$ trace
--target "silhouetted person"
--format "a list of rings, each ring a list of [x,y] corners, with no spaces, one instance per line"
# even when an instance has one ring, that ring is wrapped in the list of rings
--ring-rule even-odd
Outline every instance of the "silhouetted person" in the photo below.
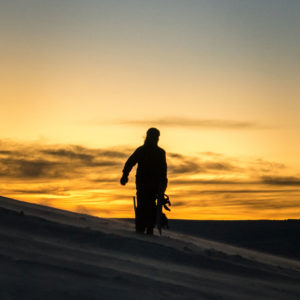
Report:
[[[166,189],[168,180],[167,179],[167,167],[165,151],[157,145],[160,134],[159,130],[155,128],[151,128],[147,131],[147,135],[143,146],[136,149],[126,162],[123,171],[123,175],[120,182],[123,186],[128,182],[128,176],[134,165],[138,163],[136,177],[137,200],[136,219],[135,221],[137,233],[144,233],[145,229],[147,230],[147,234],[153,234],[153,229],[155,225],[156,209],[156,200],[159,196],[163,195]]]

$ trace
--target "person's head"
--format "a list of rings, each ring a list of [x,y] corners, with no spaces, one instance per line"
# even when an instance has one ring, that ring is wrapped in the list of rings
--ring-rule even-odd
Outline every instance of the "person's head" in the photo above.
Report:
[[[157,145],[159,139],[160,133],[160,131],[158,129],[154,128],[149,128],[147,131],[147,135],[145,140],[145,144],[152,145]]]

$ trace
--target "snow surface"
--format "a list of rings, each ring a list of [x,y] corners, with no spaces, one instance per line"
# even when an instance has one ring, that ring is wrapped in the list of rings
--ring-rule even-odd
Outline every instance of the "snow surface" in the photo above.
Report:
[[[270,255],[171,231],[164,231],[162,236],[157,235],[151,236],[134,234],[134,224],[125,220],[104,219],[0,197],[0,299],[152,299],[300,299],[300,261]]]

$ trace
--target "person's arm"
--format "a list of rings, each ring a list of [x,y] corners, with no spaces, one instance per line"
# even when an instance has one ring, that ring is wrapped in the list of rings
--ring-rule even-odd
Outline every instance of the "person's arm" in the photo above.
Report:
[[[130,172],[136,163],[137,163],[138,159],[138,148],[128,159],[125,164],[123,170],[123,174],[121,178],[120,183],[125,186],[128,181],[128,177]]]

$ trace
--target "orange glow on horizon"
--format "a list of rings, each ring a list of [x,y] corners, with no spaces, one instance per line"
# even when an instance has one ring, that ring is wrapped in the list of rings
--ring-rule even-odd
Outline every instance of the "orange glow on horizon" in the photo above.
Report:
[[[101,149],[70,145],[53,146],[38,144],[13,144],[7,142],[2,144],[0,167],[2,174],[7,173],[0,181],[0,187],[4,196],[20,200],[59,208],[76,212],[111,218],[133,218],[132,198],[135,194],[134,173],[133,169],[127,187],[122,187],[119,182],[123,165],[132,150],[127,148]],[[237,159],[217,153],[208,152],[191,156],[175,153],[168,154],[169,184],[166,192],[170,197],[172,203],[171,212],[166,214],[173,219],[218,220],[290,219],[299,217],[300,211],[299,199],[300,195],[299,179],[288,173],[286,167],[282,164],[263,160]]]

